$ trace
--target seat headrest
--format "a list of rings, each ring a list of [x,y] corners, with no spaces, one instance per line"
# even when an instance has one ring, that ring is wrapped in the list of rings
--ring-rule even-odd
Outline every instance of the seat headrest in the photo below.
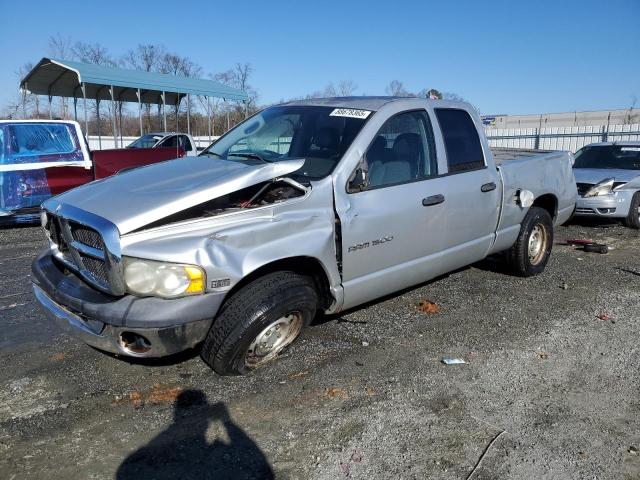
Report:
[[[421,147],[421,142],[420,135],[415,133],[403,133],[396,138],[393,145],[393,152],[397,155],[415,155],[420,153]]]
[[[314,144],[318,147],[322,149],[334,149],[338,147],[339,139],[339,133],[337,129],[330,127],[324,127],[319,129],[315,137]]]

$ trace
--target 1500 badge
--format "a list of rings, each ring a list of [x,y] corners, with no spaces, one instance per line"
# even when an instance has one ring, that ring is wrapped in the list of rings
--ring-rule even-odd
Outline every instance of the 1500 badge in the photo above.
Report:
[[[367,248],[371,246],[376,246],[392,241],[394,237],[392,236],[388,236],[373,240],[370,242],[366,242],[358,244],[353,245],[348,247],[348,252],[352,252],[360,250]]]

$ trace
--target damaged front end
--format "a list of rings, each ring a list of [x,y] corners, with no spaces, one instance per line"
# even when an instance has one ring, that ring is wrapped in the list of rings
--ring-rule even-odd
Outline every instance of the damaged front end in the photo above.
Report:
[[[285,177],[259,183],[221,196],[186,209],[149,224],[140,229],[146,230],[176,223],[212,217],[224,214],[237,213],[261,207],[278,204],[295,198],[304,196],[311,188]]]

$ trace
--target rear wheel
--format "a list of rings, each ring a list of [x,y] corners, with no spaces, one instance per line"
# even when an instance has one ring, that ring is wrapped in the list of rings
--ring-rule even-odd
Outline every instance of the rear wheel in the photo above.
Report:
[[[632,198],[630,209],[628,215],[625,219],[624,222],[627,227],[636,229],[640,229],[640,192],[636,192]]]
[[[226,302],[213,324],[204,342],[200,356],[213,370],[222,375],[242,375],[271,361],[295,340],[303,328],[313,320],[318,306],[318,297],[313,279],[288,270],[268,274],[251,282],[238,291]]]
[[[553,241],[553,223],[550,215],[545,209],[535,206],[530,208],[521,225],[520,232],[516,241],[512,247],[506,253],[506,259],[510,268],[515,274],[526,277],[536,275],[544,271],[551,252]]]

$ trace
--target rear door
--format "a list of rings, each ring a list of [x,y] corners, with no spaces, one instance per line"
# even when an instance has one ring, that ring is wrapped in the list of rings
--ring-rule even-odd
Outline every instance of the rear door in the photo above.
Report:
[[[416,110],[401,113],[390,118],[381,127],[366,151],[365,158],[368,169],[368,183],[362,191],[351,191],[347,194],[349,207],[341,216],[343,280],[346,307],[353,306],[420,282],[437,274],[439,267],[437,253],[441,250],[444,232],[446,206],[442,194],[446,179],[438,177],[433,131],[426,110]]]
[[[13,122],[0,125],[0,213],[31,213],[37,211],[42,202],[52,196],[91,181],[93,177],[90,161],[78,135],[75,124],[62,122]]]
[[[453,108],[435,108],[435,114],[444,142],[447,164],[446,183],[444,193],[447,213],[443,243],[443,268],[448,271],[478,261],[486,256],[493,242],[499,216],[502,190],[499,175],[494,166],[488,166],[482,147],[476,124],[466,110]]]

